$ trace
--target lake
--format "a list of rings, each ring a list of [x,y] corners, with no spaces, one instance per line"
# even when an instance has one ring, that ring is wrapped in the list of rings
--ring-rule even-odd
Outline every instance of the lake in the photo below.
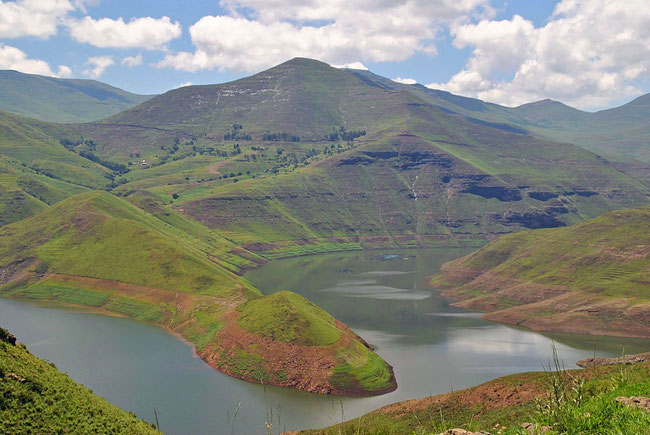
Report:
[[[303,257],[274,261],[244,276],[265,293],[292,290],[308,298],[344,322],[376,348],[377,352],[394,367],[399,389],[389,394],[368,398],[339,398],[247,383],[221,374],[196,357],[188,345],[159,327],[127,318],[106,316],[81,309],[45,306],[16,300],[0,299],[0,326],[7,328],[36,355],[55,363],[59,369],[113,403],[151,422],[156,409],[162,431],[170,434],[265,433],[265,422],[272,422],[274,431],[322,427],[348,419],[396,401],[422,397],[467,387],[510,373],[543,369],[551,355],[551,343],[555,341],[560,357],[569,368],[578,360],[592,356],[619,356],[622,352],[635,353],[650,350],[650,341],[560,334],[542,334],[485,321],[476,314],[455,308],[426,285],[426,277],[437,271],[442,263],[466,254],[472,250],[442,248],[425,250],[356,252]]]

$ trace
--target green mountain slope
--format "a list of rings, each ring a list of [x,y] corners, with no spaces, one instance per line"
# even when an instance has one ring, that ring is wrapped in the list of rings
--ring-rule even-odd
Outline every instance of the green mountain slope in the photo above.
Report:
[[[54,365],[37,358],[4,329],[0,328],[0,433],[95,433],[99,434],[120,433],[142,434],[159,433],[149,424],[109,403],[86,388],[76,383],[66,375],[58,371]]]
[[[62,145],[56,136],[65,137],[56,125],[44,123],[4,112],[0,112],[0,155],[16,160],[35,171],[46,176],[72,184],[93,188],[103,188],[109,183],[105,176],[110,170],[73,152]]]
[[[445,289],[445,294],[462,301],[459,306],[489,312],[488,319],[517,324],[537,330],[573,332],[604,335],[622,335],[650,338],[650,240],[650,207],[612,212],[567,228],[538,230],[503,236],[472,254],[444,265],[441,272],[433,277],[432,285]]]
[[[419,84],[413,85],[400,84],[367,71],[349,70],[354,74],[372,85],[392,90],[402,89],[452,114],[461,115],[471,122],[515,132],[536,134],[556,141],[573,143],[594,152],[615,160],[624,160],[635,159],[646,163],[650,161],[650,126],[647,120],[650,116],[650,94],[644,95],[622,106],[593,113],[582,111],[552,100],[544,100],[526,104],[513,108],[506,107],[476,99],[459,96],[443,91],[427,88]]]
[[[107,192],[93,191],[67,198],[31,217],[0,228],[0,295],[46,300],[91,306],[157,323],[179,333],[196,345],[198,354],[214,367],[234,376],[251,381],[304,389],[315,392],[349,395],[379,395],[396,387],[392,369],[347,327],[298,295],[286,293],[284,300],[278,302],[278,296],[263,296],[238,274],[245,267],[254,266],[255,255],[247,252],[207,229],[171,211],[163,212],[165,221]],[[259,314],[267,311],[274,311],[277,323],[258,331]],[[154,213],[160,213],[155,199],[143,195],[133,200]],[[290,340],[284,340],[283,328],[301,324]],[[335,338],[326,343],[309,341],[313,334]],[[237,322],[241,312],[245,314],[242,326]],[[256,311],[249,313],[250,304],[254,304]]]
[[[23,73],[11,70],[0,70],[0,110],[6,111],[43,121],[58,122],[83,122],[92,121],[104,118],[146,101],[150,96],[133,94],[106,84],[94,80],[64,79]]]
[[[68,196],[82,192],[86,188],[58,180],[41,174],[29,168],[22,166],[15,160],[0,156],[0,214],[0,226],[23,219],[32,215],[52,204],[61,200]]]
[[[62,133],[71,138],[91,138],[100,157],[130,165],[131,171],[118,178],[116,193],[127,196],[143,189],[176,206],[176,210],[263,254],[271,256],[370,246],[416,246],[442,242],[463,243],[501,233],[575,223],[613,209],[648,204],[648,187],[598,156],[579,147],[529,134],[505,119],[516,115],[491,104],[495,116],[489,122],[473,116],[475,101],[418,87],[395,86],[376,76],[332,68],[321,62],[297,58],[254,76],[222,85],[196,86],[173,90],[99,123],[70,126]],[[465,113],[448,109],[466,105]]]

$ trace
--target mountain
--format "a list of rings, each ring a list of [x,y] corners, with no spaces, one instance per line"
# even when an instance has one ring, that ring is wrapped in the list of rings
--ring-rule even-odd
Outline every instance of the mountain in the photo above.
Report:
[[[97,154],[114,162],[132,163],[131,171],[120,178],[115,193],[127,196],[144,189],[171,203],[176,210],[220,232],[238,244],[270,257],[369,246],[423,246],[441,243],[471,243],[500,234],[530,228],[565,226],[610,210],[648,204],[648,188],[635,177],[622,172],[602,158],[577,146],[551,141],[495,118],[488,122],[450,110],[451,101],[474,109],[474,101],[422,88],[419,96],[401,86],[392,87],[368,74],[336,69],[315,60],[295,59],[251,77],[222,85],[192,86],[170,91],[102,122],[67,126],[66,137],[93,139]],[[513,115],[496,107],[504,117]],[[439,104],[432,104],[434,94]]]
[[[374,395],[394,390],[396,386],[391,367],[372,351],[369,346],[346,326],[300,296],[287,292],[264,296],[238,274],[245,267],[254,266],[259,257],[235,247],[232,243],[198,224],[168,210],[164,221],[122,199],[102,191],[91,191],[67,198],[31,217],[0,228],[0,295],[44,300],[90,306],[157,323],[180,334],[194,344],[199,355],[214,367],[228,374],[250,381],[297,388],[319,393],[350,395]],[[152,209],[156,209],[156,201],[144,196],[136,201]]]
[[[650,162],[650,127],[647,121],[650,116],[650,94],[643,95],[622,106],[593,113],[582,111],[553,100],[548,99],[511,108],[471,98],[455,95],[445,91],[430,89],[419,84],[409,85],[398,83],[368,71],[347,70],[369,84],[391,90],[403,90],[419,97],[449,113],[463,115],[468,121],[522,133],[530,133],[561,142],[569,142],[614,160],[624,160],[635,159],[645,163]]]
[[[570,227],[538,230],[503,236],[470,255],[443,265],[442,271],[433,277],[432,285],[445,289],[444,294],[461,301],[456,305],[475,310],[488,312],[487,319],[524,326],[536,330],[650,338],[650,235],[648,224],[650,220],[650,206],[635,209],[615,211]]]
[[[524,105],[510,110],[531,122],[535,131],[553,139],[577,144],[606,157],[615,159],[619,158],[636,159],[646,163],[650,162],[650,125],[647,121],[650,117],[650,94],[645,94],[622,106],[593,113],[579,111],[557,102],[545,101]]]
[[[0,420],[0,433],[130,433],[147,434],[160,433],[147,423],[109,403],[83,386],[76,383],[65,374],[58,371],[54,365],[38,358],[32,354],[10,334],[4,329],[0,327],[0,408],[2,416]]]
[[[0,228],[0,294],[93,306],[161,324],[194,343],[200,356],[215,368],[242,379],[330,394],[369,395],[384,393],[396,388],[392,369],[354,332],[305,299],[291,293],[264,296],[241,276],[243,272],[273,258],[371,247],[478,246],[503,233],[574,224],[612,210],[649,204],[649,187],[600,156],[575,145],[553,141],[503,120],[514,115],[493,105],[490,120],[473,117],[475,101],[422,88],[390,87],[374,77],[333,68],[315,60],[295,59],[250,77],[226,84],[180,87],[101,121],[57,125],[0,111],[0,161],[4,163],[3,182],[14,194],[2,198],[8,216]],[[463,104],[465,112],[449,109]]]
[[[43,121],[60,122],[86,122],[104,118],[141,103],[152,97],[148,95],[137,95],[109,85],[93,80],[65,79],[23,73],[11,70],[0,70],[0,110],[6,111]]]

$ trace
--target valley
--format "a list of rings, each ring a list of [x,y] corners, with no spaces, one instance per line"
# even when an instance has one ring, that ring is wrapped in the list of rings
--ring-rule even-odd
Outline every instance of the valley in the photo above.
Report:
[[[121,102],[103,116],[48,118],[49,109],[0,113],[0,296],[93,310],[153,323],[188,341],[206,364],[231,377],[263,385],[296,389],[331,397],[357,397],[352,413],[358,416],[378,406],[422,395],[420,377],[434,379],[445,374],[407,369],[436,358],[437,349],[420,347],[450,343],[470,349],[478,342],[502,339],[510,345],[510,359],[522,352],[517,339],[532,341],[523,348],[532,354],[519,364],[501,370],[493,349],[481,346],[474,357],[496,358],[475,378],[468,367],[456,373],[464,387],[525,369],[535,370],[550,350],[550,339],[536,333],[492,324],[463,309],[485,312],[485,319],[547,332],[580,334],[562,349],[572,363],[592,350],[589,335],[637,338],[631,346],[645,351],[650,334],[647,230],[650,190],[647,149],[646,95],[624,106],[590,115],[549,101],[509,108],[414,85],[403,85],[365,71],[335,68],[316,60],[296,58],[254,75],[219,85],[184,86],[150,98],[109,90]],[[597,341],[608,357],[619,351],[618,339]],[[99,84],[65,82],[67,86],[91,86],[85,98],[108,90]],[[614,140],[605,131],[637,131],[629,142]],[[63,82],[38,82],[55,94]],[[408,337],[406,348],[399,349],[396,337]],[[303,429],[307,421],[298,419],[291,429]],[[451,357],[438,362],[444,366],[455,365]],[[455,300],[454,307],[437,293]],[[259,403],[251,411],[263,413]]]

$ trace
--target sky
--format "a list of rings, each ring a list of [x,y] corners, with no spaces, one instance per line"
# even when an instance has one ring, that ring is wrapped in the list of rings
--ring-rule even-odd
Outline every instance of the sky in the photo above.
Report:
[[[650,6],[647,0],[217,0],[208,1],[186,0],[0,0],[0,68],[57,77],[96,79],[138,94],[156,94],[184,85],[221,83],[247,76],[298,56],[318,59],[338,67],[362,68],[403,83],[420,83],[429,87],[509,106],[550,98],[587,111],[620,105],[650,91]]]

